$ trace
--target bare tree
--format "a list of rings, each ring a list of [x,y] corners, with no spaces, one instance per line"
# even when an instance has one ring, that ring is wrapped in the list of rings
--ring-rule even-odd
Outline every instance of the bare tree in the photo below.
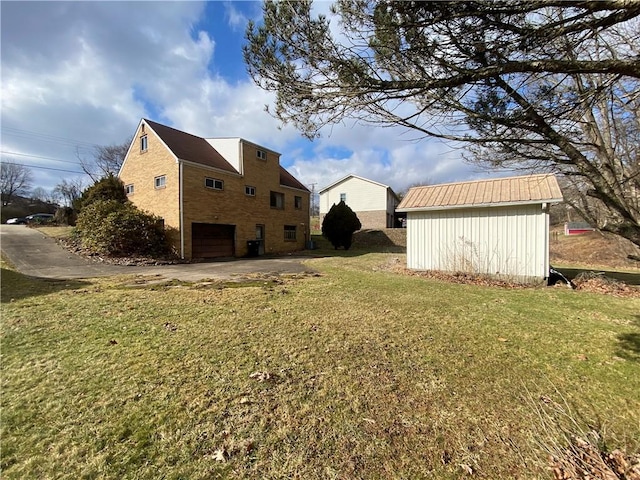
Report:
[[[97,146],[93,149],[91,157],[87,158],[81,154],[80,150],[76,150],[76,155],[80,163],[82,170],[95,182],[110,175],[117,175],[129,149],[131,139],[127,139],[123,143],[103,146]]]
[[[415,187],[431,185],[433,184],[432,178],[426,177],[425,179],[421,181],[417,181],[413,182],[403,189],[397,192],[397,196],[401,201],[406,195],[411,188]]]
[[[249,24],[244,53],[249,72],[258,86],[277,93],[273,115],[285,123],[291,123],[312,139],[322,127],[349,117],[384,126],[402,126],[419,134],[463,142],[467,147],[466,159],[490,166],[559,173],[571,187],[567,198],[583,217],[601,228],[640,244],[640,170],[638,157],[640,90],[640,2],[603,1],[562,1],[401,2],[366,0],[339,0],[332,8],[338,25],[332,25],[326,17],[312,15],[311,2],[265,2],[262,25]]]
[[[81,197],[84,188],[82,180],[78,179],[72,179],[68,180],[64,179],[60,183],[55,186],[54,191],[53,189],[54,194],[59,195],[63,203],[67,206],[73,206],[76,201]]]
[[[6,206],[9,204],[14,196],[19,195],[27,194],[31,187],[32,175],[31,170],[27,167],[13,162],[3,161],[0,166],[0,191],[2,198],[2,204]]]

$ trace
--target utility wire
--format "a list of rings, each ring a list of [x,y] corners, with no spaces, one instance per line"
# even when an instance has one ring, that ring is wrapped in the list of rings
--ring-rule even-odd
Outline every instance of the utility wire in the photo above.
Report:
[[[93,148],[100,145],[92,143],[69,138],[67,137],[63,137],[32,131],[3,126],[2,129],[8,135],[37,140],[45,142],[63,144],[73,146],[80,146]]]
[[[71,173],[84,175],[88,175],[84,172],[81,172],[63,169],[54,168],[50,167],[46,167],[34,165],[30,165],[18,163],[13,163],[16,165],[25,166],[23,167],[32,168],[36,168],[40,169],[57,171]]]
[[[50,160],[58,162],[67,163],[76,165],[80,165],[80,163],[76,161],[76,162],[66,160],[58,159],[50,157],[27,154],[15,152],[4,151],[0,151],[1,154],[10,155],[20,156],[25,157],[36,158]]]

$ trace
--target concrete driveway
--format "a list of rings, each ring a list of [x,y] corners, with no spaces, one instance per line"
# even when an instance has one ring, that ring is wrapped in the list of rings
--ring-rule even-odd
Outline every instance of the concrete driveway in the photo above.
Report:
[[[68,251],[56,243],[56,241],[36,230],[23,225],[4,225],[0,226],[0,245],[2,252],[16,268],[20,272],[28,276],[56,279],[74,279],[100,277],[126,274],[141,275],[153,275],[161,278],[185,281],[199,281],[205,279],[235,279],[254,274],[293,274],[313,271],[302,264],[305,257],[288,256],[280,257],[264,257],[189,264],[150,266],[120,266],[97,263]]]

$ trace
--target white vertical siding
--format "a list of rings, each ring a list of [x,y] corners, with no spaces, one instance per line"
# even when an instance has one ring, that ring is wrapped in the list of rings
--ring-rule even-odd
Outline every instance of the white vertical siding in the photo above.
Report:
[[[511,277],[532,277],[543,278],[548,275],[548,216],[540,204],[532,205],[470,209],[458,209],[421,212],[407,212],[407,264],[409,268],[421,270],[464,271],[478,273],[503,275]]]

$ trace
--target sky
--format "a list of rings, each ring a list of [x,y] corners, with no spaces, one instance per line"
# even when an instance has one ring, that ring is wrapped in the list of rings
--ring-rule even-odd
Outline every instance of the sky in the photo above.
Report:
[[[351,173],[388,185],[399,193],[410,185],[470,180],[497,175],[463,163],[459,146],[434,139],[415,140],[415,136],[400,127],[382,128],[347,120],[323,131],[319,139],[308,141],[291,126],[283,126],[265,111],[265,106],[273,104],[274,96],[255,85],[246,72],[242,54],[246,22],[261,20],[261,2],[184,2],[21,2],[1,1],[0,6],[1,34],[1,159],[29,166],[33,176],[32,186],[50,190],[63,180],[82,179],[89,185],[91,180],[80,172],[79,157],[90,158],[95,146],[119,144],[132,137],[142,117],[203,137],[240,137],[281,153],[281,164],[303,183],[316,191]],[[315,10],[329,15],[330,2],[316,2]]]

